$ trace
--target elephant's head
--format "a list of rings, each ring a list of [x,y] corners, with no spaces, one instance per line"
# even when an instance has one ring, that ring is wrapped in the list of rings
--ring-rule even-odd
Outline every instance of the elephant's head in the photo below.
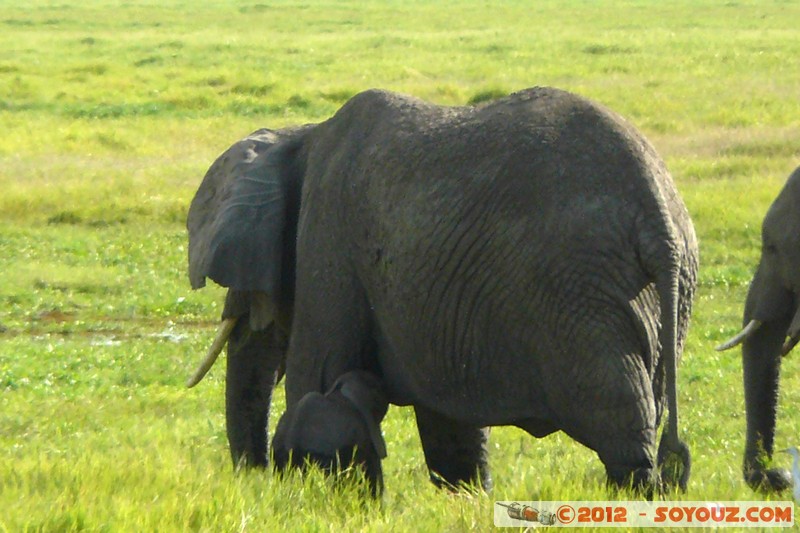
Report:
[[[324,395],[314,392],[308,393],[295,405],[290,407],[281,418],[276,428],[272,446],[275,469],[280,472],[291,466],[303,469],[309,461],[329,473],[345,472],[352,463],[364,468],[373,497],[383,489],[381,459],[387,457],[385,443],[380,431],[380,423],[388,410],[388,401],[381,381],[375,376],[367,372],[358,370],[343,374]]]
[[[753,488],[781,490],[791,485],[789,473],[782,469],[765,469],[764,460],[771,458],[773,450],[781,357],[787,355],[800,340],[800,167],[792,174],[765,216],[762,228],[762,252],[760,261],[750,286],[744,310],[743,331],[717,349],[724,350],[743,343],[744,384],[747,415],[747,437],[744,464],[745,478]]]
[[[207,277],[228,289],[220,329],[205,358],[186,386],[193,387],[206,375],[227,342],[226,405],[227,431],[232,460],[236,466],[266,466],[268,456],[267,424],[273,388],[282,375],[293,313],[297,222],[304,167],[303,141],[312,127],[278,130],[259,130],[231,146],[209,168],[190,206],[187,223],[189,234],[189,275],[193,288],[203,287]]]
[[[187,384],[190,388],[200,381],[215,362],[239,318],[248,314],[251,331],[261,331],[274,322],[277,330],[287,336],[291,326],[295,268],[295,240],[302,182],[302,160],[295,156],[302,146],[302,139],[308,127],[275,131],[264,129],[255,132],[233,145],[214,162],[207,172],[190,206],[187,222],[189,234],[189,275],[192,288],[204,287],[207,277],[229,289],[222,315],[223,321],[217,336],[205,359]]]

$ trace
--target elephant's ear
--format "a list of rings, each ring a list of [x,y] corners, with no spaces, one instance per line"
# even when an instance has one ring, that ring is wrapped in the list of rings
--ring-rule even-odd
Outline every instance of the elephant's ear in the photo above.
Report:
[[[371,374],[364,371],[357,370],[344,374],[334,384],[331,390],[338,390],[356,408],[367,427],[371,442],[378,457],[382,459],[387,456],[386,445],[380,429],[380,423],[388,410],[388,402],[381,381]]]
[[[275,297],[280,285],[282,262],[284,258],[284,237],[294,184],[288,170],[294,166],[285,159],[290,156],[283,145],[283,133],[260,129],[229,148],[209,168],[190,206],[187,222],[189,234],[189,274],[192,288],[204,287],[206,276],[219,284],[237,291],[258,291]]]

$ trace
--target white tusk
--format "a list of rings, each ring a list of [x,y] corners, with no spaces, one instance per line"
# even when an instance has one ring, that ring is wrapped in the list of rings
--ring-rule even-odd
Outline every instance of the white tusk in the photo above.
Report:
[[[187,388],[191,388],[198,384],[205,376],[214,364],[225,345],[239,317],[225,319],[221,324],[218,330],[215,338],[205,357],[191,378],[186,383]]]
[[[762,321],[758,320],[751,320],[742,330],[741,332],[726,342],[714,348],[718,351],[724,351],[737,346],[749,337],[762,325]]]

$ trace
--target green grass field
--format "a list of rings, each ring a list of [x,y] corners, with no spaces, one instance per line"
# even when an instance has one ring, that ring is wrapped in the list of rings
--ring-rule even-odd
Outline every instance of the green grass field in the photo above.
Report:
[[[224,293],[217,287],[191,292],[186,274],[185,214],[192,196],[210,162],[230,144],[254,129],[323,120],[354,94],[371,86],[392,89],[444,104],[466,104],[538,84],[562,87],[598,101],[626,116],[646,134],[667,161],[693,217],[701,243],[701,278],[689,341],[679,376],[681,431],[692,449],[694,462],[689,491],[670,500],[758,500],[739,474],[745,434],[740,358],[737,352],[717,353],[712,347],[737,329],[747,285],[758,257],[760,220],[787,176],[800,162],[800,4],[793,0],[713,2],[709,0],[658,2],[653,0],[504,2],[339,1],[335,2],[32,0],[19,7],[0,1],[0,447],[0,531],[456,531],[493,529],[493,500],[603,500],[628,498],[605,491],[603,466],[593,453],[560,434],[538,440],[514,428],[494,428],[491,459],[496,489],[491,495],[449,495],[429,484],[410,408],[392,408],[384,425],[389,454],[384,466],[387,490],[381,503],[364,502],[348,491],[335,492],[320,476],[278,482],[268,471],[235,475],[230,466],[224,427],[224,366],[219,364],[198,388],[187,391],[182,384],[211,340]],[[797,353],[784,361],[776,446],[800,445],[800,370]],[[281,387],[273,411],[272,426],[284,407]],[[775,463],[788,467],[788,456],[778,456]]]

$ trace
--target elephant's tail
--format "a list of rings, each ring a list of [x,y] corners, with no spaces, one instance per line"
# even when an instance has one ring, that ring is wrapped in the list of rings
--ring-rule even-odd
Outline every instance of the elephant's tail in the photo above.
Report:
[[[666,243],[668,250],[667,254],[659,254],[661,258],[655,270],[655,283],[660,302],[660,318],[661,326],[659,336],[662,360],[666,371],[666,390],[668,413],[668,419],[658,448],[658,463],[661,469],[662,482],[668,485],[676,484],[685,491],[691,467],[690,454],[687,446],[679,437],[677,385],[677,368],[679,355],[678,338],[678,319],[680,300],[679,282],[680,270],[680,252]]]

